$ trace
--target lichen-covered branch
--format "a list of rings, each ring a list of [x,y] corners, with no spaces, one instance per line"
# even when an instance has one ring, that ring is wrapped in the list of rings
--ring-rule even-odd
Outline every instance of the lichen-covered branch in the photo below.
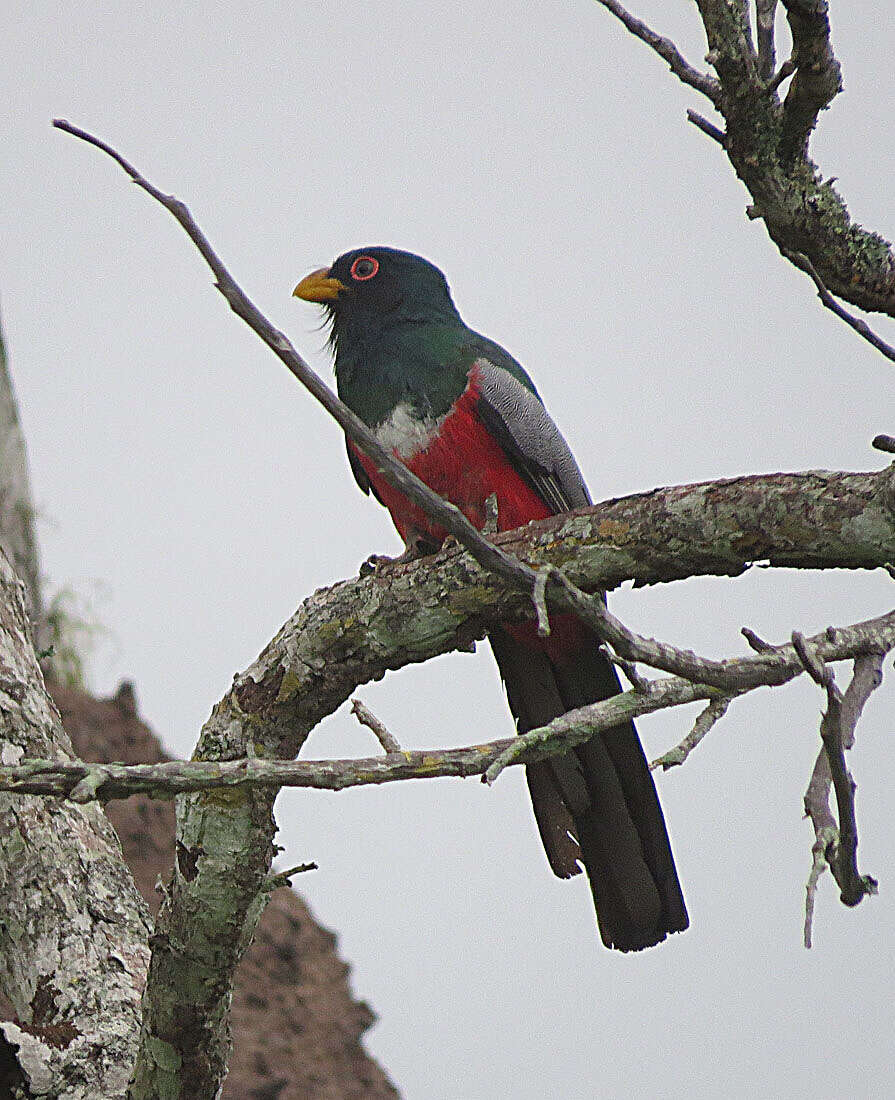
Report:
[[[0,1023],[6,1054],[17,1058],[22,1096],[64,1096],[70,1100],[123,1097],[136,1053],[141,995],[148,961],[149,916],[122,858],[118,839],[99,807],[0,793],[0,986],[16,1008],[17,1022]],[[73,757],[71,746],[45,689],[34,652],[21,586],[4,554],[0,551],[0,761],[9,766],[24,756],[54,758],[64,763]]]
[[[522,737],[492,741],[463,748],[408,751],[396,749],[378,757],[341,760],[293,761],[264,759],[254,755],[232,761],[176,761],[154,764],[91,764],[80,761],[24,760],[14,767],[0,767],[0,791],[67,798],[83,802],[96,798],[104,802],[141,793],[166,799],[190,792],[295,787],[341,790],[349,787],[437,777],[483,775],[491,782],[509,764],[526,763],[562,752],[621,722],[701,699],[711,700],[686,740],[651,765],[668,768],[680,763],[724,714],[731,699],[710,684],[694,679],[674,676],[640,681],[632,690],[570,712]],[[759,656],[736,657],[720,662],[688,654],[695,670],[701,662],[709,673],[721,663],[729,672],[733,695],[789,682],[804,670],[804,661],[792,643],[779,646],[766,645]],[[863,661],[868,654],[874,660],[895,646],[895,612],[870,621],[826,630],[808,643],[827,662],[849,659]],[[256,715],[255,733],[263,733],[265,717]]]
[[[819,113],[829,105],[842,88],[840,66],[832,50],[827,0],[783,0],[792,37],[792,60],[795,70],[784,104],[780,143],[781,158],[785,164],[806,156],[810,134],[816,124]]]
[[[793,55],[774,78],[770,74],[773,63],[773,2],[762,0],[757,4],[757,50],[752,39],[747,3],[728,0],[696,0],[709,45],[708,59],[717,72],[720,94],[711,97],[726,121],[723,134],[708,123],[702,128],[722,144],[734,170],[753,197],[748,216],[763,219],[769,235],[785,257],[800,253],[808,258],[831,293],[866,310],[895,316],[895,255],[889,241],[853,222],[841,197],[808,156],[808,140],[820,111],[827,107],[842,85],[839,68],[830,40],[826,0],[784,0],[793,39]],[[650,36],[661,38],[647,27],[642,34],[628,24],[640,22],[615,3],[603,4],[639,37],[651,45]],[[781,82],[792,74],[792,80],[783,104],[777,94]]]

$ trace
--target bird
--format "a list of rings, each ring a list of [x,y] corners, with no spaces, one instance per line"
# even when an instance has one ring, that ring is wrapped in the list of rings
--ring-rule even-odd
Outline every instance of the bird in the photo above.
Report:
[[[547,411],[528,373],[502,346],[466,326],[454,304],[446,278],[438,267],[416,254],[380,245],[351,250],[301,279],[292,295],[325,308],[339,398],[374,432],[379,442],[434,491],[458,507],[479,530],[485,526],[491,497],[496,497],[497,529],[503,531],[591,504],[590,494],[570,448]],[[527,782],[538,830],[552,871],[565,880],[586,870],[603,944],[624,952],[644,950],[687,928],[689,920],[658,795],[634,723],[627,721],[597,734],[568,753],[526,765]],[[549,637],[539,637],[533,623],[495,624],[488,634],[519,734],[534,729],[573,709],[620,693],[618,674],[593,632],[572,614],[553,616]],[[386,507],[406,547],[400,562],[437,552],[447,532],[385,479],[374,462],[346,437],[349,465],[360,488]]]

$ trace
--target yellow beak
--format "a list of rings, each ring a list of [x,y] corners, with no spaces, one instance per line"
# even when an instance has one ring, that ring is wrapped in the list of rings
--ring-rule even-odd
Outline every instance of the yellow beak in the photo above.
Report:
[[[312,272],[299,282],[293,292],[294,296],[306,301],[320,303],[334,300],[339,297],[340,292],[347,289],[341,281],[331,276],[329,268],[322,268]]]

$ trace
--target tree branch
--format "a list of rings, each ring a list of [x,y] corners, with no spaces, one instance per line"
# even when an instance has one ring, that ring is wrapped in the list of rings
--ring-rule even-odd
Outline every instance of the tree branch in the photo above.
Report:
[[[602,5],[622,23],[628,31],[646,44],[665,60],[672,72],[685,84],[697,90],[710,99],[716,107],[719,103],[721,91],[718,81],[708,74],[700,72],[688,63],[673,42],[669,39],[660,35],[630,13],[616,0],[597,0]]]
[[[895,349],[881,338],[861,319],[848,312],[830,293],[822,281],[810,259],[802,254],[785,252],[786,258],[811,278],[817,290],[819,298],[823,305],[851,327],[885,357],[895,363]]]
[[[773,6],[772,0],[757,0],[758,54],[752,45],[747,4],[720,0],[696,0],[709,45],[708,57],[719,77],[710,90],[701,88],[725,117],[725,130],[701,124],[692,112],[689,119],[724,147],[733,169],[752,195],[749,216],[763,219],[769,235],[785,257],[800,253],[809,258],[828,292],[863,309],[895,316],[895,255],[888,240],[853,223],[843,200],[807,156],[807,143],[820,111],[831,102],[840,86],[839,67],[829,42],[829,25],[825,0],[784,0],[794,39],[793,63],[785,62],[776,77],[771,76],[773,61]],[[636,30],[640,22],[615,10],[616,4],[602,3],[638,37],[654,48],[653,42]],[[795,72],[785,103],[781,105],[777,92],[780,82]]]
[[[773,78],[775,63],[774,28],[777,0],[756,0],[756,37],[759,61],[759,73],[762,79],[768,82]]]
[[[731,701],[730,696],[720,696],[711,700],[706,708],[701,712],[687,736],[676,746],[650,763],[650,770],[655,770],[660,767],[666,771],[673,767],[682,765],[697,746],[726,713]]]
[[[298,787],[333,790],[405,780],[450,776],[484,775],[491,783],[506,765],[531,762],[562,752],[621,722],[702,699],[711,700],[686,739],[651,766],[668,768],[680,763],[724,714],[733,696],[724,696],[708,683],[673,676],[649,681],[643,680],[628,692],[571,711],[526,735],[462,748],[407,751],[399,749],[379,757],[341,760],[307,761],[266,760],[255,756],[226,761],[173,761],[155,764],[125,765],[23,758],[15,766],[0,766],[0,791],[25,795],[39,794],[85,802],[95,798],[104,802],[146,793],[155,798],[172,798],[185,793],[231,789]],[[895,645],[895,617],[894,613],[844,628],[830,628],[808,641],[764,648],[761,654],[715,662],[690,654],[690,660],[710,667],[720,664],[728,668],[738,696],[759,687],[784,685],[806,669],[805,646],[825,662],[849,659],[863,660],[868,652],[874,661]],[[263,730],[264,716],[260,718],[257,729]]]
[[[847,905],[857,905],[865,895],[878,893],[876,880],[858,872],[856,857],[858,839],[854,807],[855,784],[848,771],[842,750],[852,748],[856,725],[865,704],[882,680],[883,653],[869,653],[855,659],[852,679],[844,696],[840,695],[830,672],[811,649],[811,643],[801,641],[800,647],[808,670],[827,692],[828,708],[821,721],[822,748],[816,761],[804,799],[805,813],[811,819],[815,832],[815,842],[812,848],[812,867],[806,887],[805,947],[812,946],[812,923],[817,885],[825,866],[829,866],[840,889],[840,900]],[[839,821],[839,827],[829,807],[829,794],[832,783],[836,792]]]
[[[842,88],[841,71],[832,49],[827,0],[781,0],[786,9],[793,42],[792,60],[795,67],[795,73],[785,100],[780,141],[780,154],[784,164],[805,157],[811,132],[816,124],[819,113],[829,105]]]
[[[352,699],[351,713],[356,717],[359,723],[367,727],[373,732],[386,754],[401,753],[401,746],[387,728],[369,709],[360,699]]]

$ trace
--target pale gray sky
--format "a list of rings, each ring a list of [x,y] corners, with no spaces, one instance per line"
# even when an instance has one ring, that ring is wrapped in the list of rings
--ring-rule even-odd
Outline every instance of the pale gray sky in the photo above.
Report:
[[[586,0],[288,3],[89,6],[41,0],[5,20],[0,80],[8,127],[0,170],[0,297],[11,363],[28,437],[47,575],[93,597],[112,638],[94,659],[93,685],[108,694],[122,675],[136,680],[143,713],[173,752],[187,755],[211,706],[309,591],[350,574],[369,553],[398,547],[386,514],[354,487],[338,430],[226,307],[182,230],[99,153],[49,128],[60,114],[114,143],[157,184],[184,199],[241,284],[328,378],[329,365],[315,311],[289,297],[298,277],[350,247],[381,242],[421,252],[444,268],[466,321],[506,345],[530,369],[598,498],[662,485],[756,471],[880,467],[871,436],[895,430],[894,369],[819,305],[807,280],[777,257],[719,149],[684,121],[686,106],[705,107],[600,8]],[[818,897],[814,951],[799,945],[812,830],[801,818],[802,795],[817,747],[821,694],[806,682],[739,701],[686,766],[658,779],[693,923],[690,932],[635,958],[606,952],[598,942],[586,883],[554,880],[539,847],[520,773],[508,774],[493,788],[447,780],[344,793],[287,792],[278,805],[286,862],[319,861],[299,885],[354,967],[354,988],[382,1017],[367,1042],[409,1100],[890,1096],[895,868],[891,826],[893,673],[862,722],[852,763],[857,781],[862,867],[881,879],[881,895],[848,912],[826,879]],[[715,655],[743,652],[741,624],[775,640],[878,614],[892,605],[888,576],[755,571],[744,577],[616,593],[612,605],[633,628]],[[825,174],[837,176],[856,220],[891,237],[895,231],[891,118],[895,32],[885,0],[869,0],[860,9],[831,5],[846,91],[824,115],[813,148]],[[511,724],[487,646],[405,671],[358,692],[408,746],[453,745],[508,734]],[[649,0],[636,8],[699,63],[704,47],[693,10]],[[309,756],[364,755],[374,746],[344,709],[311,737]],[[688,730],[690,711],[640,722],[649,753],[665,750]]]

